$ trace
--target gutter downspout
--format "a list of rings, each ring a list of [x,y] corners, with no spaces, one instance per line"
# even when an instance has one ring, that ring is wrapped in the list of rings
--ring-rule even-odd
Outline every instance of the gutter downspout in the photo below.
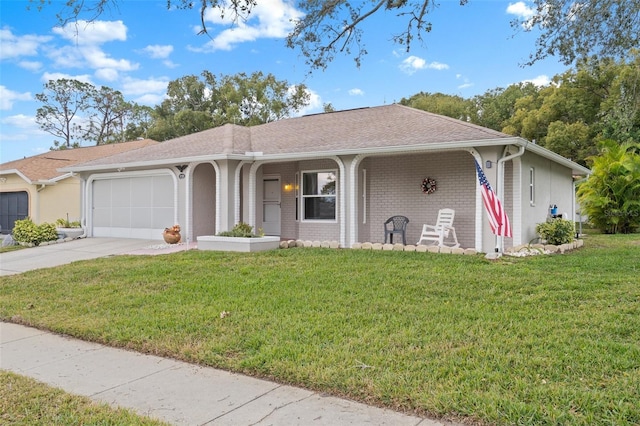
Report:
[[[496,190],[496,195],[502,202],[504,207],[505,201],[503,198],[504,192],[503,188],[504,184],[504,163],[513,159],[519,157],[523,155],[529,143],[527,140],[524,146],[520,146],[518,152],[501,158],[497,161],[497,165],[498,183]],[[496,252],[502,253],[504,249],[504,236],[496,236]],[[509,147],[505,148],[505,154],[508,148]]]

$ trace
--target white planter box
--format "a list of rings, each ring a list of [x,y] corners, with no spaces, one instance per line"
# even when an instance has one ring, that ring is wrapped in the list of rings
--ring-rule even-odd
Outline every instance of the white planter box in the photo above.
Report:
[[[267,250],[278,249],[279,247],[280,238],[271,236],[251,238],[230,237],[216,236],[199,236],[197,239],[197,245],[199,250],[227,251],[246,252],[254,252]]]
[[[70,238],[75,239],[79,237],[84,234],[84,232],[83,228],[62,228],[58,227],[60,228],[56,228],[58,233],[63,233],[66,238]]]

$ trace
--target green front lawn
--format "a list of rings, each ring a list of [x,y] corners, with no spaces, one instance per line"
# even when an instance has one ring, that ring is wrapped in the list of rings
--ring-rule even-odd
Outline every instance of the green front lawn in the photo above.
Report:
[[[251,254],[187,251],[164,256],[123,256],[94,260],[2,278],[0,286],[0,318],[76,336],[80,338],[250,374],[387,407],[443,418],[455,418],[492,424],[640,424],[640,234],[621,236],[592,235],[586,238],[585,247],[569,254],[489,261],[480,256],[441,255],[421,253],[318,249],[293,249]]]
[[[166,425],[166,423],[138,415],[128,410],[112,408],[105,404],[94,403],[89,398],[71,395],[58,389],[53,388],[29,378],[24,377],[11,373],[0,371],[0,424],[7,425],[41,425],[45,426],[54,425],[122,425],[135,426],[139,425],[158,426]]]

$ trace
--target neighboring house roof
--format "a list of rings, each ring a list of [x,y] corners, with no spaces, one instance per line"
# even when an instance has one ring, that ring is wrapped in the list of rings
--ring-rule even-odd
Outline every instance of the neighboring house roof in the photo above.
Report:
[[[139,150],[133,155],[122,154],[85,163],[66,169],[76,171],[102,170],[119,167],[145,166],[173,164],[177,162],[204,161],[222,158],[231,158],[253,160],[288,159],[332,155],[420,150],[470,148],[485,145],[529,144],[523,139],[463,121],[396,104],[364,108],[285,119],[251,127],[229,124],[163,142],[159,145]],[[541,147],[537,147],[539,152],[580,172],[587,170],[568,160]]]
[[[51,151],[41,154],[0,164],[0,174],[18,174],[23,179],[29,183],[52,183],[60,179],[68,176],[68,172],[59,171],[58,169],[67,167],[92,160],[107,157],[125,152],[129,153],[134,150],[159,144],[159,142],[149,139],[144,139],[135,141],[113,144]]]

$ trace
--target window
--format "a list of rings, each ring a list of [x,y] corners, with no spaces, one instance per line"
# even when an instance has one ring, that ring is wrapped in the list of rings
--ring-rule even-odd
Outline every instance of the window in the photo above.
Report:
[[[295,222],[299,221],[299,196],[300,192],[299,179],[300,176],[298,172],[296,172],[295,175]]]
[[[302,172],[302,216],[303,220],[336,220],[336,171],[317,171],[315,172]]]
[[[535,206],[535,170],[532,166],[529,171],[529,194],[530,204],[531,206]]]

